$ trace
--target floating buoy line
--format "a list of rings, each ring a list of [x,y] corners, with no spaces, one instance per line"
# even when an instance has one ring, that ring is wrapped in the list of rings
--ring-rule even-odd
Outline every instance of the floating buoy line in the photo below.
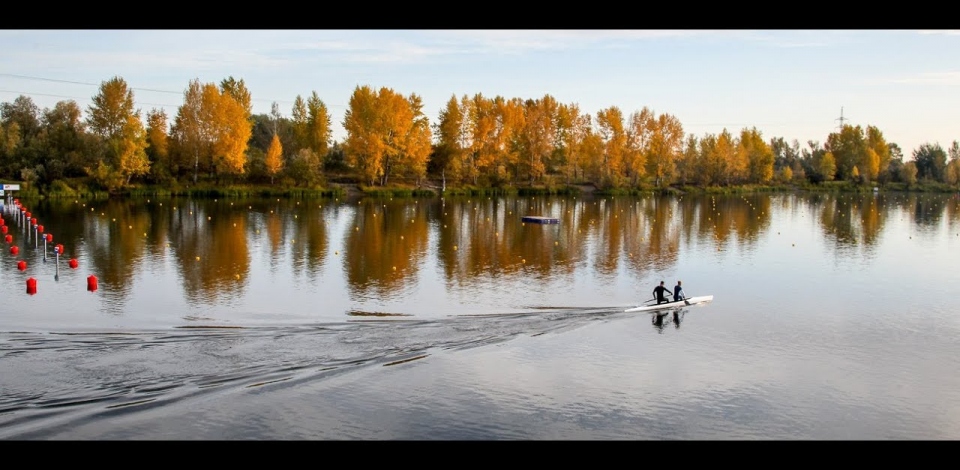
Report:
[[[15,265],[18,270],[25,273],[30,269],[26,260],[16,258],[21,257],[21,246],[25,249],[32,242],[34,250],[42,250],[43,259],[46,263],[51,246],[55,260],[55,272],[54,279],[59,282],[60,266],[60,259],[65,253],[65,247],[61,244],[53,245],[53,236],[34,214],[25,207],[19,199],[15,199],[8,195],[0,217],[0,232],[3,236],[4,242],[9,245],[8,252],[15,260]],[[26,294],[35,295],[38,291],[38,278],[30,275],[26,280]],[[19,246],[15,241],[12,231],[4,215],[8,216],[10,220],[18,225],[23,239]],[[87,289],[92,292],[97,290],[97,278],[92,273],[87,279]],[[79,263],[76,258],[70,258],[66,264],[72,269],[79,269]],[[5,185],[5,190],[9,186],[17,185]]]

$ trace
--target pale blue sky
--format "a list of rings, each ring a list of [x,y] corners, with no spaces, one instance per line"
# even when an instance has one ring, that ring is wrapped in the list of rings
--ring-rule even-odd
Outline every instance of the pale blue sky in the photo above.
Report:
[[[217,84],[226,77],[242,78],[252,94],[254,113],[269,113],[272,102],[277,102],[283,115],[289,116],[294,98],[316,92],[331,110],[335,140],[343,139],[342,118],[351,94],[357,86],[386,87],[404,95],[415,93],[423,97],[424,111],[433,123],[450,97],[476,94],[537,99],[547,94],[594,116],[600,110],[616,105],[627,115],[644,107],[679,118],[687,134],[704,135],[756,127],[767,141],[772,137],[821,142],[840,125],[841,109],[848,124],[879,127],[888,141],[900,144],[906,159],[923,143],[938,143],[945,148],[960,137],[960,31],[862,30],[344,30],[0,30],[0,102],[11,102],[20,95],[29,95],[40,108],[51,108],[60,100],[73,99],[85,111],[102,82],[119,75],[131,87],[142,117],[152,108],[164,108],[172,119],[191,79]]]

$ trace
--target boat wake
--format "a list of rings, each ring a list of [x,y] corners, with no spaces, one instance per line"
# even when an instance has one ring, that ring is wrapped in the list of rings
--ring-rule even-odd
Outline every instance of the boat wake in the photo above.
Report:
[[[461,316],[427,320],[361,312],[348,322],[303,326],[254,327],[215,327],[193,326],[161,331],[115,332],[0,332],[0,438],[43,439],[47,431],[66,425],[202,397],[212,393],[266,386],[293,386],[368,367],[390,367],[422,360],[441,351],[454,351],[491,345],[523,335],[536,336],[580,327],[591,322],[622,314],[622,308],[555,308],[513,313]]]

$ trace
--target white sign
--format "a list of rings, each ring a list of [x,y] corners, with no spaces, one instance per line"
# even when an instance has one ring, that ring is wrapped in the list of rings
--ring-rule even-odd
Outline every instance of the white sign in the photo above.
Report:
[[[0,189],[0,197],[4,196],[5,194],[4,190],[2,189]]]
[[[3,184],[2,187],[3,190],[8,190],[12,191],[16,190],[20,190],[20,188],[19,184]]]

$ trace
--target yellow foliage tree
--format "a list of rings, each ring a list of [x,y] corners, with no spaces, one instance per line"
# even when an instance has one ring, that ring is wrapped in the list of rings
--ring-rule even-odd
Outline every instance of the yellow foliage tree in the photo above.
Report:
[[[672,182],[676,164],[683,152],[683,139],[684,135],[682,126],[677,118],[669,114],[660,114],[657,118],[648,122],[651,129],[647,155],[647,171],[653,176],[658,187]]]
[[[628,151],[627,138],[622,111],[616,105],[597,112],[598,132],[604,147],[603,158],[600,167],[601,175],[601,184],[608,187],[619,187],[624,174],[623,168],[625,157]]]
[[[332,135],[330,114],[325,103],[319,97],[315,90],[308,99],[306,103],[307,115],[305,131],[307,147],[321,158],[324,158],[328,152]]]
[[[742,129],[739,143],[740,151],[746,156],[747,170],[747,182],[764,184],[771,181],[773,177],[774,155],[772,148],[764,140],[761,133],[756,128]]]
[[[370,87],[366,85],[356,87],[349,101],[348,108],[345,112],[343,124],[347,134],[344,144],[345,157],[347,161],[360,175],[363,180],[372,186],[383,173],[383,163],[386,147],[384,140],[384,128],[378,108],[378,94]]]
[[[159,179],[166,179],[172,172],[169,157],[168,125],[166,112],[162,109],[154,109],[147,113],[147,146],[146,151],[148,158],[151,163],[151,169]]]
[[[265,157],[265,163],[267,172],[270,176],[271,185],[273,184],[275,176],[280,172],[283,167],[282,150],[282,145],[278,135],[274,133],[272,140]]]
[[[647,173],[647,160],[653,128],[654,114],[647,106],[638,111],[631,114],[629,120],[629,126],[627,132],[627,145],[628,149],[625,164],[625,170],[630,177],[633,185],[638,186]]]
[[[98,94],[93,97],[89,112],[88,121],[91,131],[102,138],[106,145],[106,154],[98,163],[96,169],[87,170],[111,190],[130,183],[131,177],[146,174],[149,170],[149,161],[145,151],[147,146],[145,129],[139,116],[140,112],[134,109],[133,91],[128,88],[123,78],[115,77],[102,83]]]

